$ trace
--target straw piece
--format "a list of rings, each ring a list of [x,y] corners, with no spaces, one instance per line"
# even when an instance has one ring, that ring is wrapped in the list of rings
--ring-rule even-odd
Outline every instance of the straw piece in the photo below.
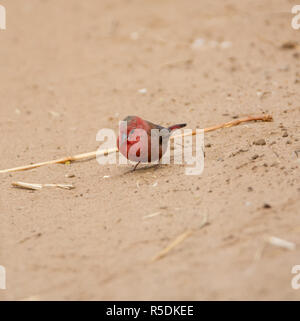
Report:
[[[75,188],[75,186],[71,184],[43,184],[43,187],[56,187],[58,188],[70,190]]]
[[[149,214],[145,216],[143,216],[144,219],[151,218],[157,216],[161,214],[161,212],[154,212],[156,213]]]
[[[36,168],[47,165],[56,164],[69,164],[76,161],[85,160],[95,158],[98,156],[112,154],[110,153],[118,152],[118,149],[116,148],[112,148],[104,150],[90,152],[67,157],[55,160],[47,161],[39,163],[18,167],[8,169],[0,170],[0,174],[3,173],[7,173],[11,172],[22,171]],[[225,128],[236,126],[242,123],[253,121],[263,121],[268,122],[273,120],[272,115],[261,115],[259,116],[251,116],[235,120],[218,125],[210,127],[204,129],[204,132],[208,132],[220,129]],[[169,139],[173,141],[175,137],[180,137],[192,135],[196,135],[196,129],[191,133],[181,134],[179,135],[173,136]]]
[[[199,227],[197,228],[200,229],[210,224],[209,221],[207,212],[204,216],[202,221]]]
[[[26,189],[33,190],[39,190],[43,188],[42,184],[36,184],[21,182],[12,182],[12,186],[14,187]]]
[[[162,258],[168,254],[172,249],[181,243],[188,237],[191,235],[192,235],[193,231],[192,230],[188,230],[181,234],[165,248],[152,258],[150,262],[154,262]]]
[[[275,246],[290,250],[294,250],[296,247],[295,243],[290,242],[279,238],[277,237],[272,236],[267,239],[267,241],[268,243],[274,246]]]
[[[205,214],[200,225],[194,229],[190,229],[185,232],[181,234],[173,241],[166,247],[162,250],[150,260],[151,263],[156,261],[162,258],[168,254],[171,250],[179,244],[183,242],[186,238],[190,236],[196,231],[201,229],[207,225],[209,225],[208,215],[206,214]]]
[[[35,184],[23,182],[18,181],[20,182],[12,182],[12,186],[18,188],[20,188],[32,190],[39,190],[43,188],[44,187],[56,187],[58,188],[70,190],[76,188],[71,184]]]
[[[250,116],[238,119],[224,123],[214,126],[206,128],[204,130],[205,133],[208,132],[214,131],[220,129],[232,127],[236,126],[242,123],[253,121],[260,121],[269,122],[273,121],[273,117],[270,115],[262,115],[258,116]],[[177,137],[181,137],[188,136],[192,135],[192,136],[196,135],[196,130],[195,130],[191,133],[181,134],[170,137],[170,140],[174,140]]]
[[[97,151],[80,154],[59,159],[55,160],[47,161],[24,166],[18,167],[13,168],[4,170],[0,170],[0,173],[7,173],[11,172],[22,171],[36,168],[47,165],[58,164],[63,164],[82,160],[86,160],[91,158],[95,158],[98,156],[112,153],[118,151],[117,148],[112,148],[110,149]]]

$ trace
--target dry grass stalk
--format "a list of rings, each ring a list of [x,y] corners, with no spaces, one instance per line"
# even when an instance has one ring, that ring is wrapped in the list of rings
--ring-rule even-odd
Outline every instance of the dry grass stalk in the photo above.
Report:
[[[151,218],[157,216],[161,214],[161,212],[157,212],[150,214],[143,217],[144,219]]]
[[[0,173],[7,173],[11,172],[22,171],[36,168],[47,165],[58,164],[62,164],[91,159],[98,157],[96,156],[106,155],[117,152],[119,150],[115,147],[116,148],[112,148],[104,150],[90,152],[67,157],[55,160],[47,161],[39,163],[23,166],[2,170],[0,170]],[[268,122],[273,120],[272,115],[262,115],[258,116],[251,116],[238,119],[218,125],[210,127],[204,129],[204,132],[208,132],[220,129],[236,126],[242,123],[254,121],[263,121]],[[196,130],[191,133],[174,136],[170,137],[172,141],[176,137],[181,137],[191,135],[196,135]]]
[[[198,228],[199,229],[200,229],[206,226],[207,225],[209,225],[208,215],[206,213],[203,218],[202,222]]]
[[[96,158],[99,154],[99,156],[112,153],[117,152],[117,148],[112,148],[110,149],[104,150],[85,153],[67,157],[55,160],[47,161],[24,166],[17,167],[9,169],[4,170],[0,170],[0,173],[6,173],[11,172],[22,171],[36,168],[47,165],[58,164],[64,164],[69,162],[69,163],[77,161],[86,160]]]
[[[13,182],[12,185],[13,187],[26,189],[33,190],[39,190],[43,188],[44,187],[53,187],[70,190],[76,188],[71,184],[35,184],[23,182],[18,181],[20,182]]]
[[[187,59],[185,59],[177,60],[165,63],[160,65],[161,68],[166,67],[171,67],[175,66],[179,64],[192,64],[193,60],[189,58]]]
[[[162,258],[168,254],[172,249],[181,243],[188,237],[191,235],[192,235],[193,231],[192,230],[188,230],[181,234],[173,241],[166,247],[151,259],[151,262],[154,262]]]
[[[21,182],[12,182],[12,186],[14,187],[26,189],[33,190],[39,190],[43,188],[42,184],[36,184]]]
[[[268,122],[273,121],[273,119],[271,115],[262,115],[258,116],[250,116],[238,119],[224,123],[214,126],[206,128],[204,130],[205,133],[208,132],[214,131],[220,129],[232,127],[239,125],[242,123],[254,121],[261,121]],[[176,137],[181,137],[188,136],[192,135],[192,136],[196,135],[196,130],[195,130],[191,133],[184,134],[173,136],[169,139],[173,140]]]
[[[266,239],[267,242],[272,245],[275,246],[290,250],[295,250],[296,246],[295,243],[290,242],[279,238],[277,237],[272,236]]]
[[[182,243],[186,238],[192,235],[195,231],[200,229],[204,227],[209,224],[208,217],[208,216],[209,215],[205,214],[202,221],[200,225],[197,229],[194,230],[190,229],[181,234],[173,241],[166,247],[162,250],[156,255],[152,258],[150,262],[154,262],[162,258],[167,255],[170,251],[178,245]]]

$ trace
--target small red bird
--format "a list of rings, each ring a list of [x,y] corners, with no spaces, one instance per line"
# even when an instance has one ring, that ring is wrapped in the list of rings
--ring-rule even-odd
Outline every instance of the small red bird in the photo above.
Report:
[[[137,116],[128,116],[120,123],[119,134],[117,141],[117,146],[120,152],[128,159],[137,163],[133,169],[134,171],[141,161],[143,163],[154,162],[161,159],[167,149],[169,139],[171,135],[172,131],[186,126],[186,124],[177,124],[167,128],[159,125],[154,124]]]

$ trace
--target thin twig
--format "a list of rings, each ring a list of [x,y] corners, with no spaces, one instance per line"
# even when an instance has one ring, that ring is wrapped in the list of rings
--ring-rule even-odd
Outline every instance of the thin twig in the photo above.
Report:
[[[186,231],[178,236],[178,237],[156,255],[151,259],[151,262],[154,262],[162,258],[163,257],[175,247],[179,244],[183,242],[185,239],[191,235],[192,235],[193,231],[192,230],[188,230]]]
[[[153,257],[149,263],[154,262],[162,258],[168,254],[172,249],[181,243],[188,237],[192,235],[196,230],[199,230],[209,224],[208,217],[208,216],[209,215],[205,214],[201,223],[200,226],[194,229],[190,229],[181,234],[173,241],[166,247]]]
[[[161,214],[161,212],[157,212],[150,214],[143,217],[145,219],[151,218],[157,216]]]
[[[266,239],[266,240],[268,243],[274,246],[275,246],[290,250],[294,250],[296,247],[295,243],[290,242],[280,238],[273,236],[271,236]]]
[[[55,160],[47,161],[24,166],[18,167],[13,168],[4,170],[0,170],[0,173],[6,173],[11,172],[22,171],[36,168],[47,165],[58,164],[64,164],[69,162],[73,162],[83,160],[92,159],[97,157],[97,156],[109,154],[118,151],[117,148],[112,148],[110,149],[97,151],[80,154],[59,159]]]
[[[21,182],[12,182],[12,186],[18,188],[33,190],[38,190],[42,189],[42,184],[37,184]]]
[[[90,159],[96,158],[97,156],[106,155],[113,153],[118,152],[117,146],[116,148],[112,148],[104,150],[90,152],[67,157],[49,161],[23,166],[2,170],[0,170],[0,173],[7,173],[11,172],[22,171],[36,168],[47,165],[58,164],[64,164],[69,162],[73,162]],[[268,122],[273,120],[272,115],[262,115],[258,116],[251,116],[235,120],[218,125],[210,127],[204,129],[204,132],[209,132],[225,128],[236,126],[242,123],[253,121],[263,121]],[[191,133],[182,134],[175,136],[173,136],[169,139],[173,140],[176,137],[180,137],[192,135],[196,135],[196,129]]]
[[[210,127],[204,129],[204,132],[209,132],[214,131],[220,129],[232,127],[239,125],[242,123],[254,121],[261,121],[268,122],[273,121],[273,117],[270,115],[261,115],[259,116],[250,116],[238,119],[224,123],[222,123],[222,124]],[[182,134],[174,136],[173,136],[170,138],[171,140],[175,138],[176,137],[180,137],[192,135],[192,136],[196,135],[196,130],[195,130],[191,133]]]

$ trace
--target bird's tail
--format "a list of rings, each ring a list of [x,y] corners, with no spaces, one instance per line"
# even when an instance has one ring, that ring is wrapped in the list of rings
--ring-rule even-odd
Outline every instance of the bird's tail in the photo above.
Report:
[[[168,127],[168,129],[171,133],[171,131],[185,127],[187,124],[185,123],[181,124],[178,124]]]

